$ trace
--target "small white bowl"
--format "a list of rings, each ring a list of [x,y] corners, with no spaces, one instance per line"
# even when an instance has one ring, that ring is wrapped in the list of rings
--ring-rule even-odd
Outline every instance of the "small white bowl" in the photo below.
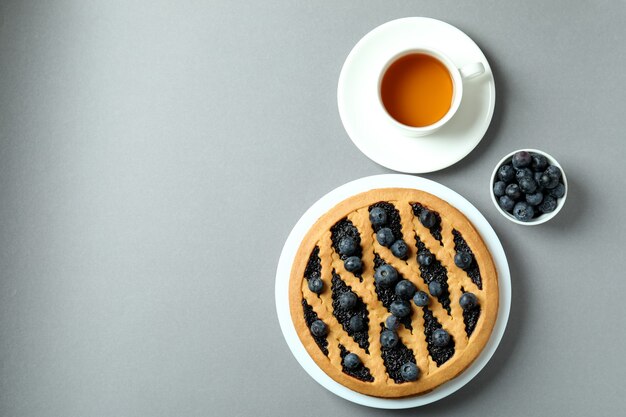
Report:
[[[565,203],[569,189],[569,188],[565,172],[561,166],[555,158],[543,151],[532,149],[520,149],[510,153],[501,159],[495,167],[490,178],[490,187],[489,191],[492,201],[499,212],[509,220],[520,225],[529,226],[538,225],[546,222],[556,216],[560,211]],[[496,181],[497,170],[504,164],[511,161],[512,156],[516,153],[521,151],[526,151],[532,153],[540,154],[546,157],[550,165],[556,166],[562,171],[562,181],[565,187],[565,195],[557,200],[557,207],[553,212],[543,214],[527,222],[521,221],[515,218],[512,214],[507,212],[501,208],[496,197],[493,192],[493,187]]]

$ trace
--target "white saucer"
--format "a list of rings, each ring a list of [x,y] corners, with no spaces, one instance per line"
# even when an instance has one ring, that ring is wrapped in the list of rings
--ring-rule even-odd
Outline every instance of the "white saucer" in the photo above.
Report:
[[[338,89],[338,106],[341,119],[350,138],[363,153],[377,163],[393,170],[408,173],[424,173],[443,169],[461,160],[475,148],[485,134],[492,118],[495,104],[495,84],[491,70],[486,58],[474,41],[457,28],[441,21],[422,17],[409,17],[388,22],[372,30],[357,43],[346,59],[339,78]],[[458,67],[475,62],[481,62],[487,71],[479,77],[465,82],[462,102],[453,119],[438,131],[428,136],[417,138],[406,137],[394,130],[384,119],[377,102],[377,71],[390,56],[393,51],[414,46],[416,42],[438,49],[450,57]]]
[[[453,393],[469,382],[488,362],[497,348],[504,333],[509,314],[511,301],[511,284],[508,263],[502,246],[496,234],[487,221],[477,209],[463,197],[450,189],[436,182],[419,177],[397,174],[387,174],[362,178],[340,186],[323,197],[309,208],[295,225],[287,239],[282,251],[277,268],[275,288],[275,300],[280,326],[286,341],[294,356],[307,373],[323,386],[340,397],[359,404],[375,408],[398,409],[417,407],[439,400]],[[498,315],[490,339],[476,360],[458,377],[421,396],[394,399],[373,397],[353,391],[335,381],[319,368],[304,348],[296,332],[289,310],[289,279],[292,265],[298,248],[305,235],[317,219],[338,203],[351,196],[373,188],[401,187],[420,189],[440,197],[460,210],[473,224],[479,232],[492,255],[498,274],[499,296],[499,306]],[[308,395],[302,391],[303,396]]]

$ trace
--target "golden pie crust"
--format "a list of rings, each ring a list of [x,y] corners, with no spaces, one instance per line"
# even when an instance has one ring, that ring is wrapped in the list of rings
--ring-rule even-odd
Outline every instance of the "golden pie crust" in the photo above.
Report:
[[[291,270],[289,287],[291,316],[298,335],[309,354],[323,371],[340,384],[360,393],[377,397],[396,398],[423,394],[456,377],[472,363],[487,343],[497,316],[499,297],[496,269],[491,256],[479,233],[462,213],[442,199],[421,190],[399,188],[384,188],[367,191],[344,200],[318,219],[305,236],[298,250]],[[424,332],[424,319],[420,309],[411,302],[412,313],[412,332],[401,325],[398,334],[403,344],[413,351],[421,375],[416,381],[396,383],[387,373],[381,354],[380,326],[390,314],[377,297],[374,282],[374,251],[420,290],[429,293],[427,285],[421,277],[416,255],[415,233],[447,270],[451,314],[432,296],[429,308],[442,326],[452,336],[455,346],[454,355],[440,366],[430,357]],[[331,284],[333,268],[367,306],[369,314],[369,355],[348,335],[333,314]],[[410,249],[409,258],[405,261],[395,258],[389,249],[378,244],[369,217],[369,206],[382,201],[393,204],[399,212],[403,237]],[[363,266],[362,281],[344,268],[343,262],[332,246],[330,228],[346,216],[360,232]],[[473,253],[479,268],[482,281],[482,290],[469,278],[467,273],[454,264],[455,249],[452,229],[459,231]],[[318,316],[328,327],[328,357],[323,353],[312,336],[304,318],[302,299],[310,305]],[[462,293],[461,288],[477,295],[480,307],[480,316],[471,336],[467,337],[462,309],[458,301]],[[339,344],[359,357],[374,378],[374,382],[364,382],[343,372]],[[318,245],[324,289],[319,296],[309,290],[304,274],[310,255]],[[417,203],[439,214],[441,221],[442,246],[413,213],[411,203]]]

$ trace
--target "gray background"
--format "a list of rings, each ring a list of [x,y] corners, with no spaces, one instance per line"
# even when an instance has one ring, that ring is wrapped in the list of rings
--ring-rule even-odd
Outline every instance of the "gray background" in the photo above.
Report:
[[[338,117],[336,87],[341,65],[354,44],[367,32],[388,20],[408,16],[428,16],[447,21],[469,34],[486,53],[496,77],[497,99],[494,119],[483,141],[464,161],[442,171],[424,175],[461,193],[487,217],[502,240],[512,269],[513,306],[506,334],[492,361],[472,382],[447,399],[422,408],[388,415],[622,415],[626,405],[624,234],[625,177],[626,5],[624,1],[569,2],[347,1],[325,3],[276,1],[78,1],[3,1],[0,7],[0,416],[367,416],[387,413],[352,404],[323,389],[298,366],[281,335],[274,307],[274,273],[283,243],[301,214],[322,195],[351,179],[390,172],[367,159],[351,144]],[[521,147],[535,147],[551,153],[563,164],[571,184],[568,202],[556,220],[536,228],[519,227],[499,216],[486,190],[492,167],[503,154]]]

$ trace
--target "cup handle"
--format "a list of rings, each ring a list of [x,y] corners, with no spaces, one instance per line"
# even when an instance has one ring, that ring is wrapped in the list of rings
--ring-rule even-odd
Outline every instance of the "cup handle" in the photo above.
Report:
[[[459,69],[459,71],[463,80],[468,80],[477,77],[485,72],[485,68],[483,64],[479,62],[468,64]]]

